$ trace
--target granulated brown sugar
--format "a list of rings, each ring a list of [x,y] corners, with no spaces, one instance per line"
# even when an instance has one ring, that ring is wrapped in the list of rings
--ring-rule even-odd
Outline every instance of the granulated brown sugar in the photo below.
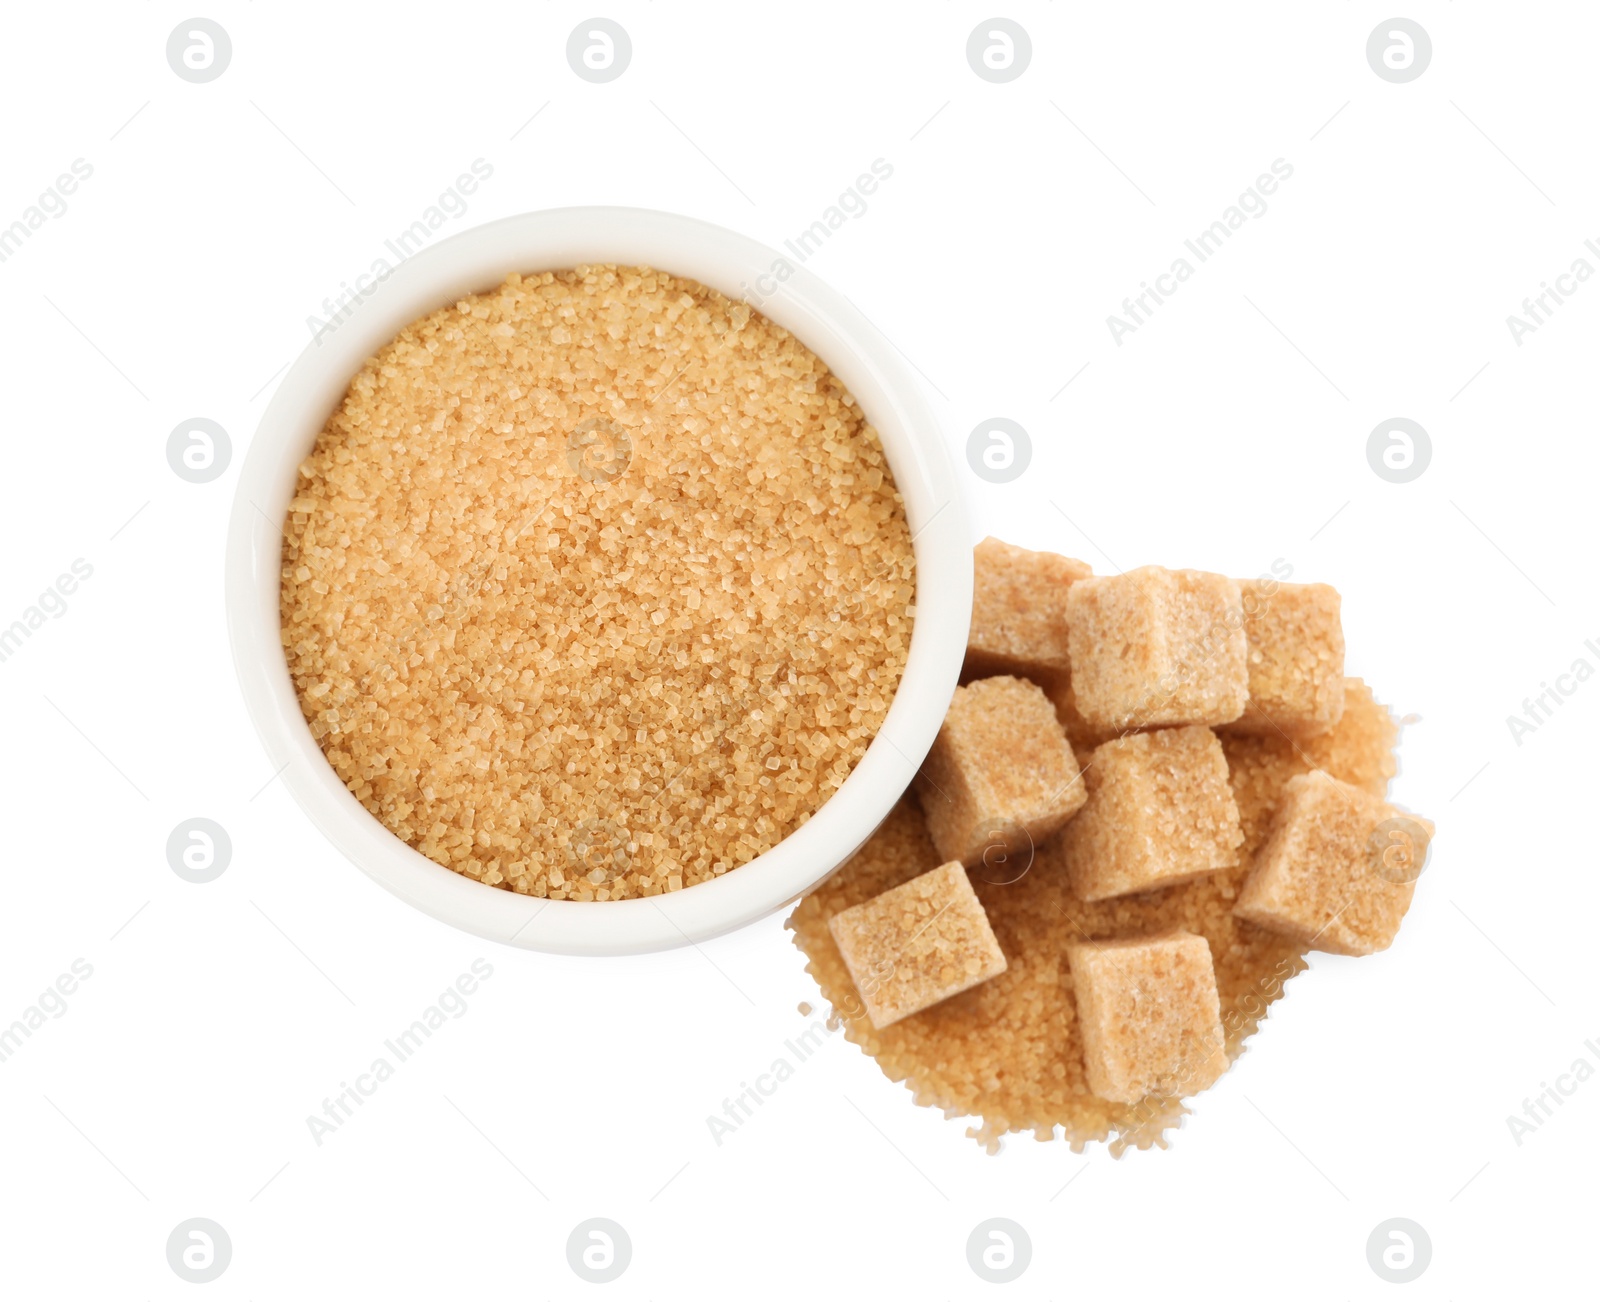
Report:
[[[672,891],[740,867],[806,821],[850,773],[881,724],[903,672],[913,620],[913,555],[903,507],[877,436],[837,379],[793,335],[706,287],[649,269],[598,266],[520,277],[415,322],[362,368],[305,462],[284,528],[281,621],[286,658],[311,731],[345,784],[386,827],[433,860],[487,884],[549,898],[608,900]]]
[[[1110,1138],[1113,1152],[1159,1145],[1187,1110],[1179,1099],[1147,1098],[1135,1104],[1110,1103],[1089,1091],[1067,955],[1070,942],[1184,930],[1206,938],[1212,954],[1229,1059],[1236,1057],[1288,980],[1305,967],[1302,946],[1234,917],[1232,906],[1289,778],[1316,768],[1380,796],[1394,770],[1395,722],[1359,680],[1347,680],[1345,712],[1333,730],[1306,740],[1234,735],[1222,740],[1245,838],[1238,866],[1153,894],[1086,903],[1073,896],[1062,874],[1034,868],[1008,885],[972,880],[1008,965],[1005,973],[879,1032],[869,1022],[827,928],[830,916],[929,870],[940,862],[914,798],[903,798],[881,829],[850,862],[797,906],[788,921],[811,974],[843,1023],[846,1036],[875,1058],[889,1079],[906,1082],[918,1103],[980,1120],[968,1133],[994,1151],[1007,1131],[1032,1130],[1039,1139],[1063,1137],[1075,1148]]]
[[[1319,768],[1374,795],[1383,796],[1397,769],[1394,750],[1400,730],[1390,711],[1376,702],[1369,689],[1359,678],[1344,679],[1344,711],[1336,727],[1314,737],[1291,739],[1281,734],[1263,735],[1224,734],[1221,738],[1244,836],[1240,849],[1241,863],[1248,865],[1270,830],[1270,822],[1290,778]]]

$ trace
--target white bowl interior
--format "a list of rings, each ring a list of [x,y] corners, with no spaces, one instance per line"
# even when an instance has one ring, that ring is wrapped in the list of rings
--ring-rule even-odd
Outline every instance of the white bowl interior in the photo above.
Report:
[[[972,594],[971,537],[951,457],[923,393],[894,347],[843,297],[791,260],[743,236],[694,219],[639,209],[589,207],[546,211],[508,218],[453,236],[405,261],[356,304],[345,322],[309,345],[285,376],[261,420],[242,469],[229,529],[226,563],[227,613],[236,667],[249,711],[283,783],[326,836],[370,876],[426,913],[474,934],[530,949],[577,954],[639,953],[695,943],[747,924],[793,901],[843,863],[885,818],[930,747],[957,681],[969,624]],[[598,903],[543,900],[483,885],[432,862],[382,826],[347,789],[323,756],[301,713],[278,636],[282,528],[299,466],[361,365],[409,323],[470,293],[494,288],[510,273],[563,269],[586,263],[647,265],[697,280],[736,300],[743,299],[804,341],[846,385],[880,435],[914,534],[917,606],[906,670],[883,726],[850,777],[809,821],[765,854],[724,876],[664,896]]]

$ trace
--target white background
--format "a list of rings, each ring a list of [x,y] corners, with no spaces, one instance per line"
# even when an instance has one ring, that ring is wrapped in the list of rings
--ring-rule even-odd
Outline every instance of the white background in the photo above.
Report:
[[[578,6],[212,4],[234,45],[231,66],[209,85],[180,81],[163,53],[185,7],[7,5],[0,73],[6,140],[0,223],[13,221],[78,157],[94,175],[0,270],[6,445],[0,624],[17,617],[78,557],[94,574],[0,669],[6,844],[0,926],[0,1024],[82,957],[94,974],[1,1068],[0,1291],[14,1298],[192,1297],[164,1257],[172,1227],[198,1215],[226,1227],[234,1253],[213,1297],[589,1297],[565,1258],[568,1232],[593,1215],[625,1226],[634,1260],[606,1297],[991,1295],[965,1261],[968,1232],[991,1216],[1023,1225],[1034,1256],[1011,1296],[1180,1293],[1389,1297],[1365,1255],[1373,1226],[1403,1215],[1430,1235],[1432,1265],[1402,1296],[1487,1299],[1559,1284],[1590,1289],[1600,1079],[1587,1082],[1519,1146],[1506,1119],[1581,1056],[1600,1066],[1592,746],[1600,684],[1588,683],[1519,747],[1505,720],[1600,638],[1593,574],[1593,360],[1600,287],[1585,286],[1518,347],[1505,318],[1600,237],[1592,8],[1417,3],[1404,12],[1432,34],[1432,65],[1409,85],[1381,81],[1364,56],[1382,5],[1164,6],[1135,13],[1019,1],[1003,10],[1032,34],[1032,65],[1005,86],[972,73],[965,41],[989,10],[969,4],[693,7],[624,0],[603,10],[631,33],[633,63],[610,85],[581,82],[564,58]],[[1254,576],[1277,559],[1342,590],[1351,669],[1408,714],[1396,798],[1439,822],[1434,857],[1394,950],[1364,961],[1319,957],[1166,1152],[1084,1155],[1016,1136],[992,1158],[835,1036],[721,1147],[705,1122],[807,1025],[796,1005],[817,995],[778,917],[697,950],[631,960],[572,961],[507,950],[449,931],[382,892],[324,843],[273,778],[238,701],[221,615],[221,545],[237,467],[278,372],[309,342],[307,319],[479,156],[495,171],[449,230],[548,205],[616,202],[689,212],[777,245],[809,225],[877,157],[894,175],[808,265],[859,305],[925,373],[954,455],[987,416],[1020,420],[1036,446],[1028,473],[1004,487],[966,477],[978,532],[1083,556],[1104,573],[1151,561]],[[478,957],[494,966],[469,1007],[319,1148],[305,1120]],[[1280,157],[1294,176],[1139,332],[1114,344],[1105,319]],[[168,469],[168,431],[196,414],[220,421],[234,440],[230,472],[197,486]],[[167,834],[193,815],[221,822],[235,850],[220,880],[193,886],[167,867]],[[1428,429],[1434,457],[1414,483],[1385,483],[1366,463],[1368,432],[1397,415]]]

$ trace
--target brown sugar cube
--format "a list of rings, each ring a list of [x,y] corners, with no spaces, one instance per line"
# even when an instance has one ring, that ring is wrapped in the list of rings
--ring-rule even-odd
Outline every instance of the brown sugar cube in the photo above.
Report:
[[[961,862],[950,862],[831,917],[828,927],[875,1028],[881,1029],[1004,972],[1007,963]]]
[[[1336,954],[1360,956],[1384,950],[1392,943],[1412,898],[1435,829],[1428,820],[1409,815],[1372,793],[1316,770],[1290,778],[1265,843],[1261,846],[1234,910],[1234,915],[1315,949]]]
[[[1219,998],[1209,945],[1204,937],[1180,930],[1161,936],[1075,944],[1067,946],[1090,1090],[1103,1099],[1131,1104],[1147,1096],[1180,1097],[1199,1092],[1213,1084],[1228,1067]]]
[[[1344,710],[1344,645],[1338,591],[1325,584],[1285,584],[1270,579],[1240,581],[1248,652],[1248,699],[1242,717],[1224,726],[1230,732],[1307,736],[1326,731],[1338,722]]]
[[[1147,566],[1118,576],[1081,579],[1067,590],[1067,621],[1073,692],[1078,710],[1090,725],[1115,730],[1146,726],[1225,723],[1240,717],[1248,697],[1247,649],[1239,584],[1231,578],[1204,572]]]
[[[978,544],[974,551],[975,579],[973,608],[963,678],[980,678],[1009,673],[1039,681],[1048,675],[1066,675],[1070,668],[1065,621],[1066,594],[1071,584],[1093,573],[1086,563],[1054,554],[1018,548],[990,537]]]
[[[1085,720],[1077,707],[1069,675],[1059,675],[1037,680],[1056,710],[1057,717],[1076,753],[1088,751],[1118,735],[1123,730],[1095,727]]]
[[[1048,698],[1036,684],[1012,676],[981,679],[956,689],[947,716],[915,782],[931,836],[941,856],[976,867],[986,859],[1018,857],[1030,862],[1033,847],[1048,838],[1080,809],[1086,799],[1079,764]]]
[[[1089,794],[1083,809],[1068,826],[1057,844],[1073,892],[1080,900],[1095,901],[1176,885],[1236,864],[1243,835],[1221,743],[1207,727],[1192,726],[1133,734],[1104,743],[1093,751],[1083,773]]]

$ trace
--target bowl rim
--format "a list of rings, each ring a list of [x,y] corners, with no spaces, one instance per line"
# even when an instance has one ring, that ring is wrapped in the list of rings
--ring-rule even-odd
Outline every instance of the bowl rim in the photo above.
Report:
[[[928,398],[896,348],[851,302],[789,256],[710,222],[650,209],[585,206],[526,212],[473,227],[430,245],[369,281],[289,367],[262,416],[242,464],[230,516],[225,558],[225,606],[231,648],[245,705],[275,772],[318,829],[367,875],[423,912],[466,932],[522,948],[560,954],[634,954],[698,943],[752,923],[799,898],[841,866],[888,816],[931,746],[958,680],[971,614],[973,575],[969,519],[952,457]],[[383,826],[354,796],[326,760],[300,711],[281,643],[278,605],[282,529],[298,466],[363,363],[409,323],[472,292],[492,289],[510,275],[604,263],[649,266],[698,281],[762,312],[802,341],[841,379],[879,434],[907,512],[915,556],[915,616],[906,667],[883,724],[847,780],[806,822],[758,858],[722,876],[660,896],[614,901],[549,900],[485,885],[430,860]]]

